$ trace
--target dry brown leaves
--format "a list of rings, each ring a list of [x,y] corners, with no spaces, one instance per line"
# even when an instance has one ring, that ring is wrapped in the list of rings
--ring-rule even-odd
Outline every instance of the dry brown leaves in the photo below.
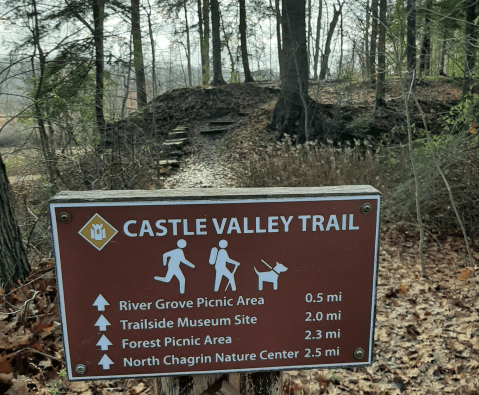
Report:
[[[429,279],[422,279],[416,238],[396,232],[389,233],[382,238],[380,255],[375,336],[374,363],[368,368],[306,373],[290,372],[289,377],[297,394],[333,394],[337,393],[360,394],[392,394],[396,393],[425,394],[479,394],[479,294],[478,269],[461,266],[466,263],[466,256],[461,239],[449,238],[441,242],[441,246],[434,240],[429,240],[426,247],[426,262]],[[326,389],[320,389],[325,376],[330,379],[332,375],[339,378],[341,382],[330,382]],[[475,258],[479,263],[479,255],[476,251]]]

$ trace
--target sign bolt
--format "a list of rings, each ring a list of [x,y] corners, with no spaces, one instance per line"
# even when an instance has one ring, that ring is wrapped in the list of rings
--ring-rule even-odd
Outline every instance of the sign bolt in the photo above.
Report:
[[[364,358],[365,354],[364,350],[360,347],[354,351],[354,358],[358,359],[359,360]]]
[[[364,203],[360,208],[361,212],[366,215],[371,213],[373,208],[371,207],[373,206],[369,203]]]
[[[87,369],[87,367],[83,364],[79,364],[75,366],[75,372],[80,375],[82,375],[86,373]]]
[[[62,223],[66,224],[70,222],[72,218],[71,216],[72,215],[67,212],[60,212],[57,216],[58,220]]]

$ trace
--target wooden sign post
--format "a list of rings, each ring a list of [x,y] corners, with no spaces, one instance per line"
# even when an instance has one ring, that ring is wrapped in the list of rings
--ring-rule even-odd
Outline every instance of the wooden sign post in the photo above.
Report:
[[[142,191],[63,192],[55,196],[50,202],[68,377],[72,380],[83,380],[271,371],[369,365],[372,360],[380,202],[380,192],[369,186],[319,188],[221,189]]]

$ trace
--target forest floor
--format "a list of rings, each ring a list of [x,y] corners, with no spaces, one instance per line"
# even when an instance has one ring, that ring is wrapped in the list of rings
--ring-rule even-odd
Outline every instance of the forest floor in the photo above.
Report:
[[[467,266],[464,244],[461,238],[437,233],[434,237],[427,235],[425,251],[427,278],[422,278],[418,254],[418,235],[406,227],[391,223],[383,223],[380,243],[374,354],[373,364],[366,368],[290,371],[284,373],[284,392],[289,395],[328,394],[479,394],[479,283],[477,266],[479,262],[479,240],[475,240],[474,256],[476,267]],[[158,394],[155,379],[78,382],[69,382],[64,377],[64,358],[57,298],[54,263],[48,256],[34,264],[33,272],[23,286],[9,292],[3,292],[0,307],[0,394],[15,395],[49,394],[120,395]],[[191,143],[185,150],[187,156],[178,170],[172,172],[165,180],[165,188],[212,187],[236,187],[233,159],[246,155],[250,149],[269,144],[275,140],[266,128],[275,99],[274,89],[268,88],[263,97],[257,98],[252,108],[242,108],[250,112],[248,117],[239,119],[224,137],[202,136],[199,132],[204,126],[205,120],[181,123],[191,126]],[[461,88],[452,83],[432,82],[426,86],[418,89],[418,97],[434,109],[448,108],[456,102]],[[372,90],[367,87],[358,87],[356,92],[349,93],[351,104],[357,108],[371,108]],[[333,103],[344,93],[339,84],[326,84],[318,99]],[[231,108],[246,106],[243,91],[241,101],[229,104]],[[391,83],[388,95],[392,102],[396,96],[395,85]],[[228,115],[222,112],[207,119],[220,119]],[[14,179],[17,192],[20,179]],[[185,98],[177,97],[180,103]]]

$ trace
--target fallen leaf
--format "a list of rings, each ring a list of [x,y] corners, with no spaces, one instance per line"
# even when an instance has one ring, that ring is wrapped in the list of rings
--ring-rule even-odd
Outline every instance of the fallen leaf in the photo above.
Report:
[[[467,281],[470,277],[472,273],[472,270],[465,268],[461,271],[461,273],[458,278],[459,281]]]
[[[12,357],[7,356],[4,356],[0,357],[0,373],[12,373],[12,367],[10,363]]]

